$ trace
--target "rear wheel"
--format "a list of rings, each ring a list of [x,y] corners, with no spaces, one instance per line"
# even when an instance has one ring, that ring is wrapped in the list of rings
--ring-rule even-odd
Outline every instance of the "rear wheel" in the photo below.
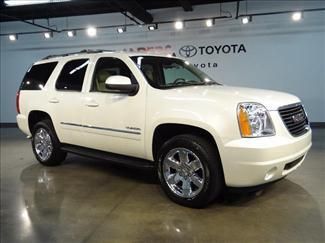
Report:
[[[52,124],[51,120],[44,120],[39,122],[34,126],[32,134],[32,146],[34,154],[37,160],[42,164],[48,166],[52,166],[59,165],[66,157],[67,153],[60,149],[60,143],[57,137]]]
[[[199,208],[203,207],[207,205],[220,194],[224,186],[224,180],[219,156],[216,148],[205,139],[194,135],[178,135],[165,143],[159,151],[158,172],[161,184],[163,189],[169,198],[179,204],[190,207]]]

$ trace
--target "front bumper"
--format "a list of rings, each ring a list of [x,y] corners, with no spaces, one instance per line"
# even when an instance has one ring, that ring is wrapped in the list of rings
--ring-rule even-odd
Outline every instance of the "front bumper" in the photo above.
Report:
[[[256,138],[242,138],[231,141],[224,146],[223,151],[222,162],[226,185],[232,187],[243,187],[254,186],[271,182],[282,178],[293,171],[302,164],[311,145],[312,130],[299,137],[293,137],[286,134],[282,136],[278,135],[270,137]]]

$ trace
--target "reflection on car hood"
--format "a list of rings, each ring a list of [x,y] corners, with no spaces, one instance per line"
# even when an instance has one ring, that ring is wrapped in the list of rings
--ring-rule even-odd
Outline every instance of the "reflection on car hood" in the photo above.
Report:
[[[299,98],[293,95],[287,93],[269,90],[249,88],[231,86],[211,85],[194,86],[180,87],[172,89],[167,90],[166,94],[169,94],[165,98],[171,99],[187,101],[216,102],[220,101],[225,102],[236,105],[241,102],[254,102],[262,104],[269,110],[276,110],[280,107],[285,105],[292,104],[300,102]]]

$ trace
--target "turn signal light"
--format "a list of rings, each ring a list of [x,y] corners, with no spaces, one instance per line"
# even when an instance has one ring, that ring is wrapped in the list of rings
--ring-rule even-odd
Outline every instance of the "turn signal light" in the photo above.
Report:
[[[242,136],[244,137],[248,137],[252,135],[252,132],[249,120],[248,115],[245,109],[241,106],[240,105],[239,110],[238,116],[239,124]]]

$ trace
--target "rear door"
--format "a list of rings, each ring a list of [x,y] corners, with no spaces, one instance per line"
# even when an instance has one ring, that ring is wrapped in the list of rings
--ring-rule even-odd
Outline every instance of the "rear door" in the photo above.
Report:
[[[90,60],[89,57],[82,57],[66,61],[63,65],[57,79],[54,83],[53,91],[49,93],[48,101],[50,108],[53,114],[52,117],[57,134],[61,142],[76,145],[82,145],[81,125],[82,123],[82,91],[84,80],[86,80],[88,73]]]

